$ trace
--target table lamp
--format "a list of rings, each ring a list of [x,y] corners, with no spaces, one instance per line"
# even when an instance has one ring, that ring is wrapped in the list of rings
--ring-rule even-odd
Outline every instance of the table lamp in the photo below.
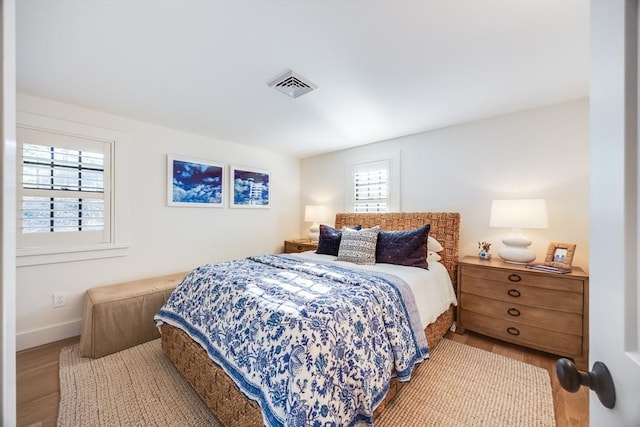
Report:
[[[547,218],[546,203],[544,199],[513,199],[509,200],[493,200],[492,203],[489,226],[493,228],[512,228],[511,233],[502,239],[504,246],[499,249],[498,254],[506,263],[525,264],[534,261],[536,257],[535,253],[527,248],[531,245],[532,241],[522,233],[521,229],[539,229],[548,227]]]
[[[327,213],[325,206],[317,205],[305,205],[305,211],[304,222],[312,222],[312,225],[309,229],[308,236],[310,240],[315,242],[319,240],[319,223],[326,220]]]

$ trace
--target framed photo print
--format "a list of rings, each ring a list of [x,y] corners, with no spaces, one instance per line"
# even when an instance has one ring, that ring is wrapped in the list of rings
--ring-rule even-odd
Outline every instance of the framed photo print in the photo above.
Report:
[[[225,167],[223,163],[168,154],[167,159],[167,198],[169,206],[212,207],[224,207],[225,193]]]
[[[562,268],[571,268],[571,266],[576,247],[576,244],[561,243],[551,242],[549,245],[544,264],[550,266]]]
[[[247,167],[237,166],[231,165],[230,170],[230,207],[237,208],[270,208],[270,173],[265,170]]]

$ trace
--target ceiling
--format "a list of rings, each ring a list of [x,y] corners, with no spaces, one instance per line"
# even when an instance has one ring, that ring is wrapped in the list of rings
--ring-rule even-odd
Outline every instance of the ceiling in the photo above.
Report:
[[[258,147],[301,158],[493,116],[588,96],[589,1],[577,0],[308,1],[126,1],[20,0],[17,4],[17,81],[18,91],[236,143]],[[320,87],[294,100],[268,86],[269,82],[291,69]]]

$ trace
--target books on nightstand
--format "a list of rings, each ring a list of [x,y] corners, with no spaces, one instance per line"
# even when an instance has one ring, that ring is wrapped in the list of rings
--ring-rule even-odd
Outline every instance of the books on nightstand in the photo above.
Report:
[[[562,274],[571,272],[571,268],[563,268],[545,265],[543,264],[528,264],[527,263],[526,268],[533,270],[545,272],[558,273]]]

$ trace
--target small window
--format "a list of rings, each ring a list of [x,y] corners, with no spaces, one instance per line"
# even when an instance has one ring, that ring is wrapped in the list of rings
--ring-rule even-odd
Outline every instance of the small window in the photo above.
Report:
[[[385,161],[357,164],[353,166],[353,202],[354,212],[360,213],[373,212],[389,212],[389,182],[390,172],[389,161]]]
[[[18,195],[17,200],[18,216],[17,239],[19,248],[63,247],[73,245],[111,243],[111,161],[113,142],[41,130],[18,127]]]

